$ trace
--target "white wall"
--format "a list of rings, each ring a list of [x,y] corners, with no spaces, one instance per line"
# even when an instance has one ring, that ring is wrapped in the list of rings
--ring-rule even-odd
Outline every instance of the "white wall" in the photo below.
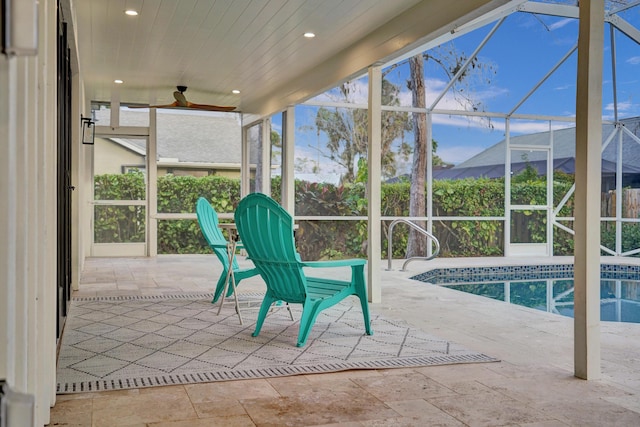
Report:
[[[139,165],[144,167],[145,163],[145,157],[130,150],[120,145],[105,138],[99,137],[95,137],[94,154],[94,175],[109,174],[122,174],[122,165]]]
[[[11,387],[17,391],[34,395],[36,399],[35,426],[49,423],[49,407],[55,402],[56,304],[56,67],[56,2],[40,1],[38,5],[39,48],[37,56],[9,58],[0,54],[0,201],[0,317],[0,378],[5,378]]]

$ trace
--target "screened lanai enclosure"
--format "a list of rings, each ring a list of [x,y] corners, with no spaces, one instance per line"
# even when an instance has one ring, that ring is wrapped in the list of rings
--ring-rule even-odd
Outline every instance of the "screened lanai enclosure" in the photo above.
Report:
[[[123,103],[116,118],[129,135],[112,135],[109,126],[114,116],[107,105],[95,104],[94,117],[98,118],[94,189],[93,254],[143,254],[207,252],[194,217],[195,200],[201,195],[210,199],[223,218],[229,218],[242,195],[254,190],[270,194],[294,213],[300,228],[296,236],[301,254],[308,259],[367,256],[369,207],[378,208],[382,223],[380,258],[387,257],[388,224],[402,217],[422,226],[440,241],[440,256],[573,255],[573,247],[578,9],[576,1],[514,1],[378,68],[381,119],[380,173],[371,173],[368,111],[373,74],[359,76],[268,119],[235,113],[181,112],[129,108]],[[640,1],[610,1],[606,2],[603,83],[601,250],[604,255],[637,256],[640,251],[640,83],[637,79],[640,64]],[[399,224],[393,233],[392,257],[430,256],[434,247],[431,241]],[[380,200],[372,200],[367,182],[380,176]],[[112,171],[98,171],[107,158],[114,160]]]

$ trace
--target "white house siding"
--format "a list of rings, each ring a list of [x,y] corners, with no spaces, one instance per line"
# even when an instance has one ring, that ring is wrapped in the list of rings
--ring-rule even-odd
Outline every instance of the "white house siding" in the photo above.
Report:
[[[9,58],[0,54],[0,201],[0,274],[0,377],[7,380],[13,390],[36,396],[35,425],[43,425],[49,422],[49,408],[55,401],[56,301],[55,293],[56,237],[56,37],[56,3],[49,1],[39,1],[38,6],[39,48],[37,56]]]
[[[119,174],[123,173],[122,166],[139,166],[144,167],[145,163],[145,157],[107,139],[96,137],[94,148],[94,172],[96,175],[105,174]]]

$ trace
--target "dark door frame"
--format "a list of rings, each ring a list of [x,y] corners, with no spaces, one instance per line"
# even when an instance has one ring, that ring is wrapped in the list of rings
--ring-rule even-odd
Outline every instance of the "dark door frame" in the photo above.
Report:
[[[58,34],[57,55],[57,201],[57,275],[57,337],[60,338],[69,307],[69,303],[71,295],[71,280],[72,274],[71,265],[71,192],[73,188],[71,184],[71,103],[72,99],[70,50],[68,45],[67,30],[67,24],[63,21],[59,11],[57,30]],[[61,7],[58,3],[58,12]]]

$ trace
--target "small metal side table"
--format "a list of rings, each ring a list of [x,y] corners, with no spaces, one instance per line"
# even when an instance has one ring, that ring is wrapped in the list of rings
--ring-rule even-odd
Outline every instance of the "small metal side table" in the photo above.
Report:
[[[241,325],[243,325],[243,320],[241,314],[239,303],[236,290],[236,283],[233,268],[233,262],[235,258],[236,251],[243,248],[235,223],[218,223],[218,227],[228,231],[229,239],[226,243],[229,265],[225,281],[225,286],[220,298],[220,304],[217,314],[220,314],[225,301],[225,297],[230,286],[232,287],[234,299],[235,309]],[[292,321],[295,319],[288,303],[283,306],[287,309]],[[284,304],[280,301],[276,303],[276,308],[280,308]],[[298,225],[294,224],[294,231],[298,229]],[[252,308],[259,309],[260,305],[256,307],[249,307]],[[270,310],[273,311],[274,307]]]
[[[229,286],[232,288],[236,312],[239,318],[240,324],[243,324],[236,288],[236,283],[233,269],[233,265],[235,258],[235,254],[238,249],[242,248],[242,244],[239,240],[239,237],[235,223],[219,223],[217,227],[228,230],[229,239],[226,244],[229,266],[225,281],[225,286],[220,298],[220,303],[217,315],[219,315],[222,309]]]

